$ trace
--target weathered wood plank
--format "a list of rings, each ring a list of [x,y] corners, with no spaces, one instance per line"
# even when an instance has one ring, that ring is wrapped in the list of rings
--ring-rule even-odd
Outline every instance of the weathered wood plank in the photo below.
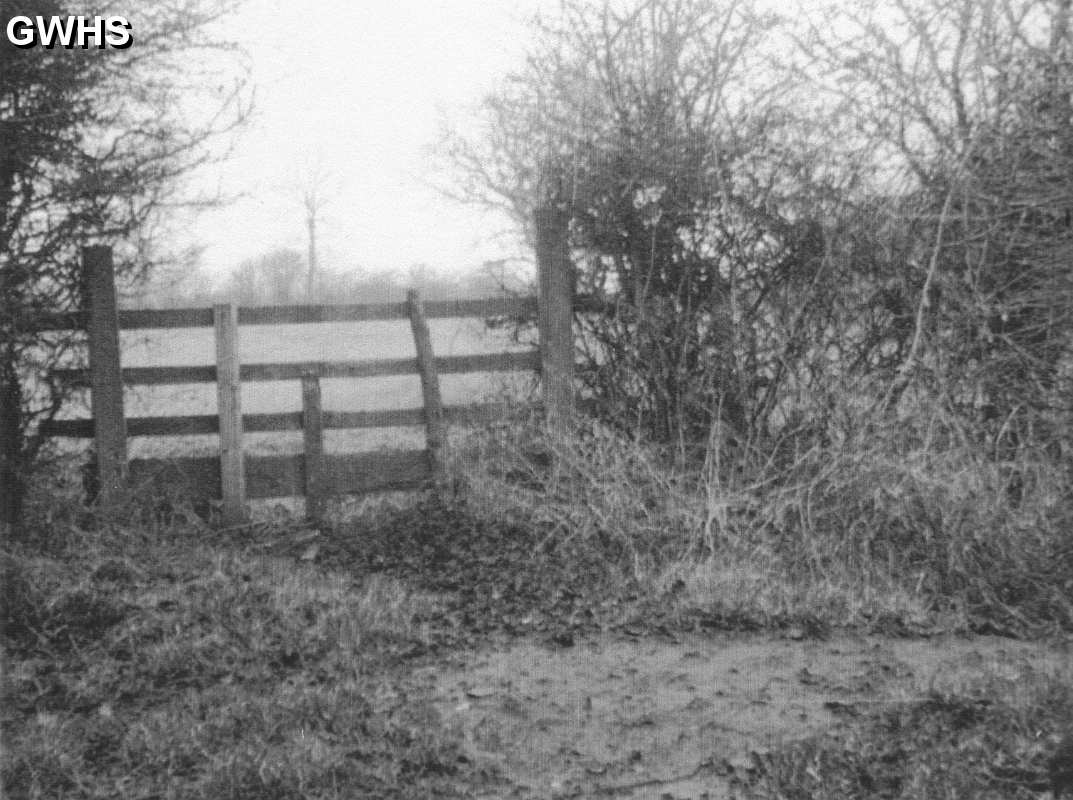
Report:
[[[446,441],[446,434],[443,416],[443,407],[429,327],[424,315],[423,306],[417,290],[409,290],[407,300],[409,308],[411,328],[414,339],[419,373],[421,382],[426,428],[426,440],[429,456],[429,465],[437,492],[445,480],[445,470],[443,449]]]
[[[163,328],[174,329],[181,328],[214,327],[213,308],[178,308],[176,309],[137,309],[121,310],[119,314],[119,322],[122,329],[142,329]]]
[[[304,444],[306,516],[313,523],[321,522],[325,513],[324,470],[323,460],[324,454],[321,399],[320,383],[316,377],[306,376],[302,378],[302,419]]]
[[[220,469],[223,501],[222,512],[225,524],[238,524],[246,519],[246,496],[243,443],[243,422],[241,410],[241,385],[238,352],[238,331],[237,310],[235,304],[222,304],[214,307],[214,316],[220,448]]]
[[[573,413],[574,338],[572,329],[575,279],[567,248],[568,218],[558,208],[542,207],[535,211],[536,251],[538,265],[539,305],[538,323],[540,332],[541,377],[545,407],[549,421],[567,421]]]
[[[216,382],[216,368],[212,366],[174,366],[172,367],[130,367],[122,369],[122,380],[124,385],[166,385]],[[63,368],[52,371],[55,377],[74,386],[89,385],[89,370],[81,369]]]
[[[123,330],[133,329],[213,327],[212,308],[174,308],[172,309],[123,309],[118,312],[119,327]],[[44,331],[69,330],[85,330],[88,317],[84,312],[74,311],[35,315],[21,314],[16,322],[20,328]]]
[[[127,469],[126,427],[125,422],[113,256],[111,248],[106,246],[90,246],[82,250],[86,300],[90,311],[88,322],[89,374],[92,413],[95,424],[95,452],[101,504],[107,506],[117,501],[124,494]]]
[[[426,450],[407,450],[383,453],[329,454],[324,456],[324,491],[329,494],[356,494],[380,491],[413,489],[426,485],[429,477]],[[215,457],[168,459],[135,459],[130,462],[130,481],[136,488],[147,490],[154,484],[167,486],[172,492],[195,498],[221,498],[220,463]],[[245,459],[247,497],[252,498],[299,496],[305,490],[305,456],[300,455],[250,456]]]
[[[383,321],[409,318],[408,302],[396,303],[371,304],[244,307],[239,310],[240,324],[299,324],[333,322]],[[536,299],[531,297],[517,298],[495,298],[468,300],[430,301],[424,304],[426,318],[451,318],[507,316],[520,316],[533,313],[536,309]]]
[[[323,411],[322,418],[324,429],[351,429],[425,425],[424,408],[409,408],[346,412]],[[169,416],[127,418],[127,436],[177,436],[218,434],[219,430],[218,415]],[[302,412],[281,413],[243,415],[243,433],[254,433],[302,430]],[[443,408],[444,420],[449,423],[485,420],[493,418],[505,411],[502,403],[489,403],[449,406]],[[42,434],[48,437],[93,438],[94,430],[92,419],[64,419],[45,422],[42,427]]]
[[[315,362],[243,365],[241,374],[244,381],[297,380],[306,374],[321,378],[367,378],[419,374],[417,358],[409,359],[384,359],[347,362]],[[540,363],[536,352],[499,353],[450,356],[435,358],[436,371],[441,374],[456,373],[535,370]]]
[[[241,381],[269,381],[300,380],[305,373],[320,378],[368,378],[418,374],[417,359],[381,359],[351,362],[303,362],[268,364],[242,364],[240,370]],[[439,374],[477,372],[522,371],[539,369],[540,362],[539,353],[528,352],[481,354],[438,357],[435,361]],[[216,382],[217,368],[208,366],[125,368],[122,372],[124,385],[165,385]],[[54,372],[56,376],[73,384],[85,384],[89,378],[88,371],[80,369],[61,369]]]
[[[243,307],[239,308],[239,324],[300,324],[307,323],[381,321],[407,318],[408,312],[405,302],[381,304],[348,304],[311,306]],[[532,297],[447,301],[432,301],[425,304],[425,319],[507,316],[524,317],[535,315],[538,300]],[[213,327],[212,308],[178,308],[174,309],[131,309],[119,311],[119,327],[124,330],[133,329]],[[19,314],[15,322],[20,329],[44,331],[55,330],[85,330],[88,318],[82,311],[37,315]],[[611,312],[614,305],[586,295],[575,298],[574,310],[581,312]]]
[[[219,430],[219,421],[217,415],[190,415],[186,416],[128,418],[126,422],[128,436],[173,436],[208,434],[216,434]],[[93,437],[93,424],[91,419],[64,419],[44,422],[41,427],[41,435],[48,437],[87,438]],[[294,429],[301,425],[299,420]],[[249,416],[243,418],[248,421]]]

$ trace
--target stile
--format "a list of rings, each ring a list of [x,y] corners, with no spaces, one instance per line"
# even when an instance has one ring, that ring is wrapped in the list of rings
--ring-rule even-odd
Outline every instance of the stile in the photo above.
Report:
[[[408,290],[407,298],[411,327],[414,338],[418,368],[421,383],[426,427],[426,439],[429,456],[429,463],[434,488],[437,492],[445,481],[444,448],[446,436],[443,415],[443,406],[429,329],[418,290]]]
[[[124,492],[127,472],[127,452],[118,317],[112,249],[106,246],[88,246],[82,250],[86,301],[89,307],[87,330],[89,351],[91,403],[94,425],[97,474],[100,489],[99,502],[106,507],[119,500]]]
[[[540,334],[541,375],[546,413],[549,421],[556,424],[568,421],[573,411],[573,356],[574,344],[572,324],[575,286],[573,270],[568,257],[568,217],[557,208],[547,206],[536,209],[535,218],[539,292],[538,305],[538,323]]]
[[[320,382],[314,374],[302,377],[302,417],[304,444],[306,513],[307,519],[317,525],[323,521],[325,510],[324,454],[323,441],[323,425]]]
[[[216,367],[220,446],[220,471],[222,491],[222,513],[225,524],[238,524],[246,520],[246,502],[240,372],[238,352],[237,309],[234,303],[216,305],[213,309],[216,351]]]

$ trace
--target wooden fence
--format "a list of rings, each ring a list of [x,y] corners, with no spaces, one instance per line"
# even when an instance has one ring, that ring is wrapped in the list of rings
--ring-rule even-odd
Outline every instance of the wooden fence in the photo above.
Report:
[[[126,310],[117,309],[112,253],[108,247],[86,247],[83,252],[88,311],[54,316],[47,321],[51,329],[86,329],[88,336],[89,368],[58,370],[59,378],[90,386],[92,419],[54,420],[43,430],[47,435],[94,438],[101,504],[114,503],[134,487],[162,479],[182,486],[191,496],[221,498],[223,520],[230,525],[245,520],[247,498],[306,495],[308,516],[319,519],[329,495],[436,486],[443,478],[444,425],[489,408],[442,405],[438,377],[443,374],[513,370],[539,370],[542,376],[543,398],[549,420],[563,420],[573,412],[573,310],[594,304],[575,300],[571,268],[566,258],[564,221],[557,213],[538,215],[539,298],[422,302],[416,292],[410,292],[406,303],[237,308],[234,304],[194,309]],[[409,319],[417,358],[322,362],[240,364],[237,353],[242,324],[302,324]],[[435,357],[426,319],[454,317],[530,316],[537,311],[540,351]],[[121,367],[120,329],[210,327],[215,330],[216,364],[203,366]],[[321,408],[320,379],[397,376],[416,373],[421,378],[423,407],[351,412],[326,411]],[[126,418],[122,404],[125,385],[186,384],[211,381],[217,385],[217,415]],[[425,425],[426,449],[339,455],[323,453],[324,429],[385,427],[400,425]],[[127,459],[127,436],[220,434],[219,458]],[[242,414],[241,390],[243,382],[299,380],[302,386],[302,411],[290,413]],[[246,456],[243,446],[243,432],[283,431],[303,430],[303,455]]]

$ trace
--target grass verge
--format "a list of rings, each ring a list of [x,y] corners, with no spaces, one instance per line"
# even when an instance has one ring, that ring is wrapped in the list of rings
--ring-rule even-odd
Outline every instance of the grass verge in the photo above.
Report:
[[[760,760],[755,778],[745,787],[748,797],[790,800],[845,800],[849,798],[893,798],[915,800],[948,797],[1012,800],[1033,800],[1052,787],[1049,760],[1061,733],[1073,718],[1073,672],[1045,674],[1028,671],[1013,678],[990,676],[963,686],[934,687],[926,698],[893,706],[846,729],[842,735],[827,735],[789,745]],[[856,714],[857,710],[847,706],[845,713]]]
[[[5,745],[0,763],[3,796],[11,798],[359,798],[464,797],[471,780],[455,736],[443,729],[431,705],[405,680],[409,660],[427,650],[427,638],[416,618],[434,616],[438,600],[385,577],[354,578],[304,561],[262,555],[254,541],[209,543],[196,528],[176,522],[155,528],[107,523],[90,532],[53,516],[50,545],[9,541],[3,549],[3,637],[2,722]],[[264,531],[277,539],[287,531]]]

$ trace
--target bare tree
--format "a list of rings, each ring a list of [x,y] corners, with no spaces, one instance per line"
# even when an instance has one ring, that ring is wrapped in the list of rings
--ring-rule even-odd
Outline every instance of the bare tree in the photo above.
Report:
[[[901,273],[889,287],[909,324],[909,337],[885,400],[893,403],[913,386],[938,395],[994,442],[1030,425],[1040,431],[1041,413],[1062,428],[1054,413],[1069,405],[1059,381],[1073,331],[1073,278],[1068,265],[1073,253],[1073,120],[1070,108],[1073,74],[1069,0],[902,0],[879,8],[863,2],[838,9],[846,24],[834,27],[821,18],[800,41],[818,88],[852,114],[874,162],[883,163],[886,186],[899,185],[900,201],[886,208],[889,223],[917,232],[901,260]]]
[[[662,440],[697,438],[716,420],[749,441],[778,434],[796,414],[820,419],[852,390],[893,410],[899,399],[926,392],[995,436],[1029,409],[1050,413],[1067,402],[1060,380],[1073,329],[1073,276],[1070,272],[1073,158],[1069,0],[901,0],[886,5],[860,0],[782,21],[756,14],[748,4],[650,0],[596,5],[567,0],[553,19],[537,19],[530,58],[483,105],[484,135],[448,134],[443,150],[459,181],[449,191],[460,200],[505,209],[529,235],[533,208],[553,203],[569,215],[571,250],[581,291],[601,293],[618,303],[614,317],[581,319],[593,347],[583,379],[611,416]]]
[[[583,380],[616,423],[665,441],[701,441],[717,421],[741,440],[765,429],[782,397],[796,385],[806,362],[818,361],[808,335],[836,335],[827,316],[839,278],[824,267],[829,212],[842,201],[837,188],[845,173],[834,169],[823,131],[810,110],[793,106],[794,79],[770,66],[770,41],[779,31],[779,20],[755,13],[751,3],[641,0],[628,4],[563,2],[559,17],[535,21],[536,43],[524,66],[484,103],[485,137],[448,136],[444,150],[460,179],[453,193],[461,200],[504,208],[526,230],[536,205],[555,204],[569,216],[571,245],[580,291],[600,293],[617,303],[614,316],[583,319],[590,350]]]
[[[330,203],[338,189],[338,180],[319,156],[307,160],[292,182],[292,188],[296,190],[305,213],[305,221],[307,232],[307,263],[306,296],[311,302],[317,293],[319,275],[321,267],[319,262],[317,241],[318,225],[322,220],[324,210]]]

